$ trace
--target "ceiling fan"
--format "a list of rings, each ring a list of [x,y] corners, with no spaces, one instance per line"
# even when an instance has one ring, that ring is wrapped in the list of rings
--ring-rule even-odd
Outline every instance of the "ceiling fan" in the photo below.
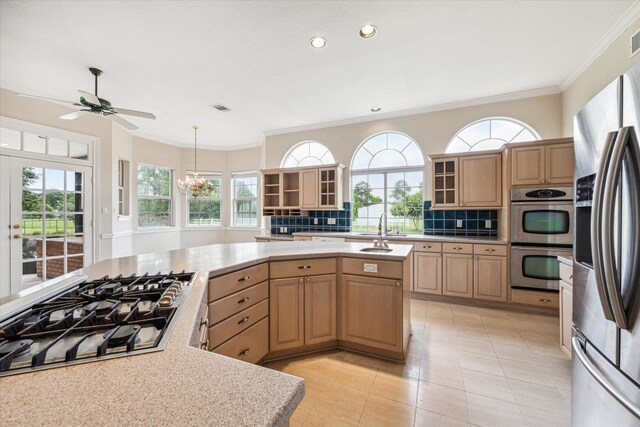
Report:
[[[51,98],[44,97],[25,94],[16,94],[20,96],[39,99],[71,106],[82,107],[80,110],[60,116],[59,118],[66,120],[73,120],[84,115],[92,113],[105,116],[131,130],[137,129],[137,126],[130,122],[119,116],[119,114],[140,117],[150,119],[156,119],[155,115],[151,113],[121,108],[113,107],[109,101],[98,97],[98,77],[103,73],[99,69],[91,67],[89,70],[95,77],[95,94],[79,90],[80,96],[79,102],[72,102]]]

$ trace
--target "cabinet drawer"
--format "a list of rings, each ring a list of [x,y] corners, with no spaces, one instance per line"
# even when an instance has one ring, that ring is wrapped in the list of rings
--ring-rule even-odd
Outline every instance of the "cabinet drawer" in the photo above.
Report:
[[[533,305],[542,307],[557,308],[559,307],[559,297],[558,293],[546,292],[532,291],[517,289],[512,289],[512,303],[516,303],[529,305]]]
[[[305,259],[293,261],[276,261],[270,263],[270,278],[282,278],[326,274],[332,274],[336,272],[336,258],[320,258],[316,259]]]
[[[223,344],[213,349],[213,352],[251,363],[255,363],[261,360],[268,352],[268,338],[269,334],[268,323],[268,318],[265,318],[234,337]]]
[[[442,243],[438,242],[426,242],[424,243],[414,243],[414,251],[423,252],[442,252]]]
[[[237,292],[229,296],[209,304],[209,318],[210,324],[215,324],[267,298],[269,293],[268,282],[265,282],[239,292]]]
[[[397,279],[402,279],[403,269],[403,265],[401,261],[391,261],[373,260],[349,258],[342,258],[342,270],[343,274],[350,274],[362,276],[383,277]]]
[[[442,243],[443,252],[450,253],[469,254],[473,254],[473,244],[467,243]]]
[[[221,276],[209,279],[208,290],[209,301],[214,301],[235,292],[251,287],[268,279],[268,263],[264,263],[244,269]]]
[[[507,249],[506,245],[501,245],[479,244],[474,244],[474,254],[479,255],[507,256]]]
[[[269,308],[268,301],[266,299],[232,316],[225,320],[220,322],[209,328],[208,334],[211,348],[216,347],[235,335],[239,333],[258,322],[269,314]]]
[[[560,263],[559,266],[559,271],[560,279],[567,284],[572,285],[573,271],[572,267],[562,263]]]

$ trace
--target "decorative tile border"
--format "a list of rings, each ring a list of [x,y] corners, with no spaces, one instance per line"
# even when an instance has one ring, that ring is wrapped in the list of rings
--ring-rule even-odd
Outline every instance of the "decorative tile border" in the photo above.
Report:
[[[271,234],[291,234],[297,232],[317,231],[320,232],[350,232],[352,223],[351,202],[344,202],[344,210],[323,210],[309,211],[307,216],[271,216]],[[335,219],[335,224],[329,224],[329,219]],[[287,231],[280,231],[282,227],[286,227]]]
[[[431,210],[431,201],[424,201],[424,235],[431,235],[458,236],[467,236],[471,237],[484,236],[497,236],[498,223],[497,214],[497,210]],[[486,227],[486,221],[489,221],[490,228]],[[457,226],[459,221],[462,226]]]

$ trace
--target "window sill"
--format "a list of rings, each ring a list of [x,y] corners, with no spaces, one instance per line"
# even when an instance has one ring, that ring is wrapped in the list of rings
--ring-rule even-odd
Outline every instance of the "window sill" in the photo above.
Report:
[[[118,215],[117,219],[119,223],[120,222],[130,222],[131,220],[131,216],[125,215]]]

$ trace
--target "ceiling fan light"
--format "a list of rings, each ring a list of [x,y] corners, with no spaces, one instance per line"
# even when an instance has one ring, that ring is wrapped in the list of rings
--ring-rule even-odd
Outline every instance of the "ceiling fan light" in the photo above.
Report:
[[[373,106],[375,107],[371,107],[371,111],[373,112],[377,112],[381,111],[381,107],[377,106]]]
[[[310,41],[311,46],[317,49],[324,48],[327,42],[326,39],[325,39],[321,37],[312,37]]]
[[[376,33],[377,32],[377,28],[373,25],[369,24],[367,24],[360,28],[359,34],[361,38],[369,38],[373,37]]]

